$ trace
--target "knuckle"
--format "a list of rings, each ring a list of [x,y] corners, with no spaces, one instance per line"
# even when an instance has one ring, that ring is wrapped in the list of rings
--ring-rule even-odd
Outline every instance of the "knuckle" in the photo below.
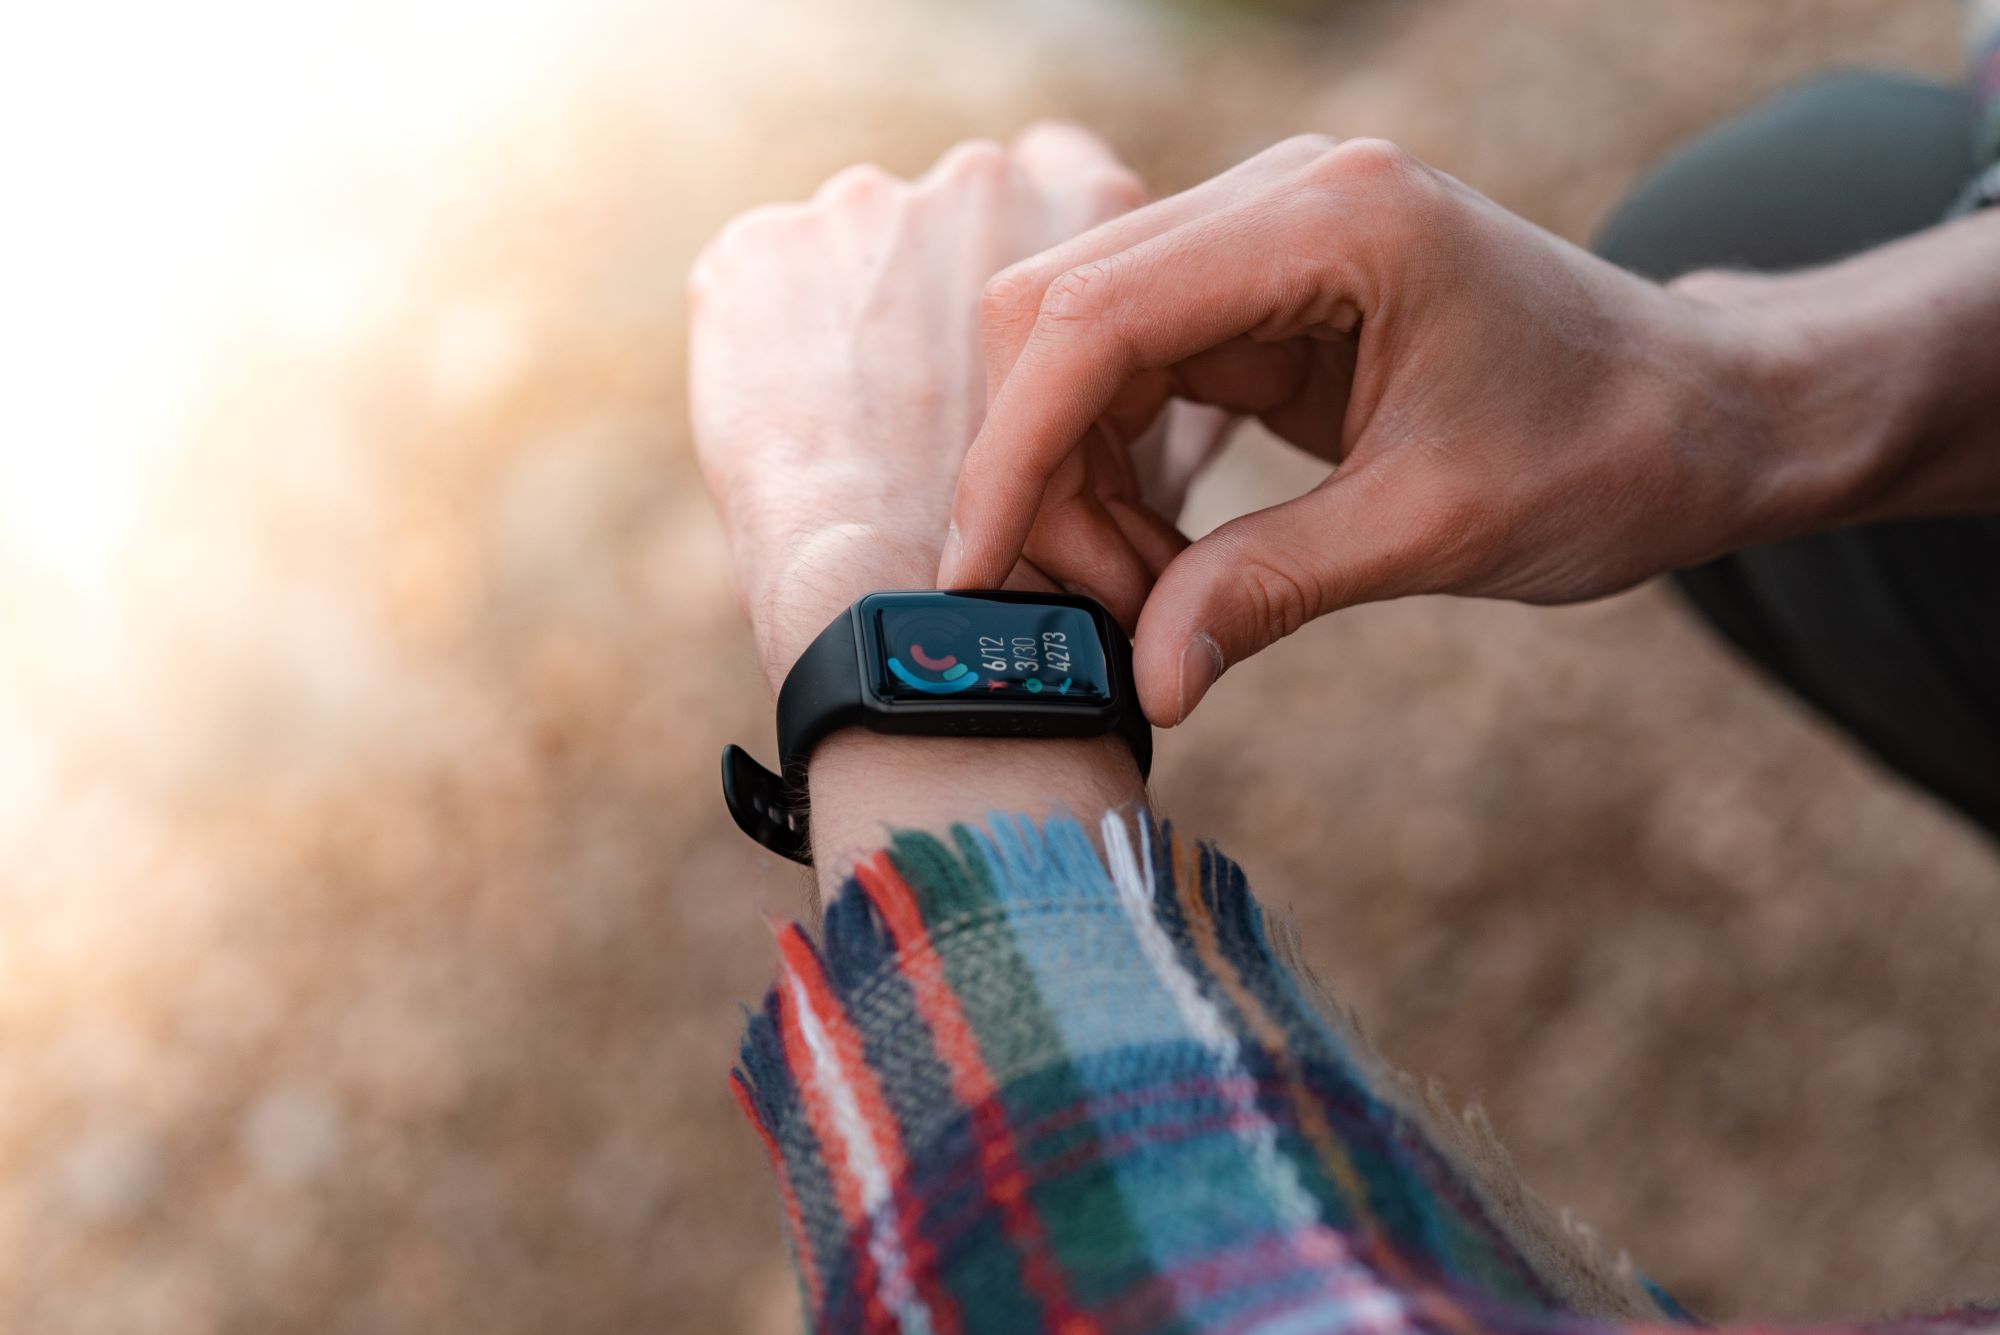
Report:
[[[1092,189],[1093,203],[1100,214],[1112,216],[1138,208],[1147,202],[1147,192],[1143,184],[1135,174],[1121,167],[1107,172],[1095,182]]]
[[[984,285],[980,299],[980,312],[983,325],[1011,323],[1031,318],[1040,305],[1044,283],[1041,266],[1025,261],[1007,267],[991,277]]]
[[[977,138],[957,143],[940,158],[936,170],[939,178],[958,181],[974,180],[979,181],[999,179],[1010,169],[1008,155],[1001,145],[989,138]]]
[[[1346,141],[1334,150],[1334,155],[1343,158],[1347,172],[1367,180],[1401,181],[1421,170],[1416,158],[1394,142],[1381,138],[1359,138]]]
[[[1016,135],[1014,143],[1017,150],[1034,148],[1046,143],[1083,144],[1109,152],[1101,138],[1083,126],[1074,122],[1050,117],[1042,117],[1028,124]]]
[[[1480,490],[1467,482],[1440,480],[1425,488],[1424,497],[1415,504],[1404,530],[1404,544],[1417,558],[1412,567],[1430,571],[1430,582],[1447,589],[1477,580],[1494,558],[1493,543],[1488,539],[1497,504]]]
[[[807,215],[804,206],[793,204],[766,204],[746,211],[729,220],[700,251],[690,267],[687,280],[690,293],[698,297],[712,290],[732,263],[774,248],[783,248],[794,240]]]
[[[1024,146],[1038,139],[1055,135],[1065,135],[1080,132],[1080,128],[1069,122],[1049,117],[1041,117],[1032,121],[1021,129],[1015,138],[1016,147]]]
[[[1303,133],[1289,137],[1268,149],[1261,156],[1278,165],[1289,166],[1315,161],[1332,152],[1342,142],[1336,137],[1321,133]]]
[[[1040,303],[1040,314],[1043,321],[1052,325],[1066,325],[1094,321],[1102,317],[1110,303],[1110,291],[1113,285],[1114,267],[1109,260],[1097,260],[1065,271],[1049,283]]]
[[[1365,237],[1381,245],[1395,246],[1418,237],[1431,236],[1450,220],[1450,213],[1441,207],[1442,177],[1405,150],[1385,139],[1357,139],[1345,141],[1301,169],[1298,179],[1302,187],[1293,198],[1294,205],[1312,218],[1336,217],[1352,224],[1357,244]],[[1436,246],[1396,252],[1404,257],[1434,253]]]
[[[876,163],[860,163],[842,169],[829,178],[814,195],[813,203],[824,206],[838,206],[872,202],[887,198],[901,184],[899,180]]]
[[[762,204],[736,216],[723,226],[704,254],[713,254],[719,257],[749,249],[754,249],[777,239],[789,237],[807,218],[805,207],[797,204]]]
[[[1428,172],[1413,155],[1389,140],[1377,138],[1361,138],[1343,141],[1327,150],[1311,163],[1307,170],[1318,184],[1345,192],[1356,191],[1380,192],[1408,188]]]
[[[1273,643],[1296,632],[1325,605],[1324,590],[1317,580],[1278,561],[1250,553],[1242,553],[1238,565],[1242,615],[1259,643]]]

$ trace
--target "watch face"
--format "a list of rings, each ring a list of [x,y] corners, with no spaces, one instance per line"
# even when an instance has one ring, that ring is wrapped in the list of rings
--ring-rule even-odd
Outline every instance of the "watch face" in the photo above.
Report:
[[[863,601],[862,611],[875,670],[877,695],[890,702],[941,701],[972,705],[984,703],[1102,706],[1111,702],[1113,693],[1108,658],[1095,615],[1087,608],[1051,602],[1009,600],[976,594],[909,593],[875,595]]]

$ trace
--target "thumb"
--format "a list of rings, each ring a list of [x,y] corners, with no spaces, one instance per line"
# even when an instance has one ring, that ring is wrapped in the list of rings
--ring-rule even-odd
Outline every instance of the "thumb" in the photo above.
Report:
[[[1302,497],[1229,521],[1183,550],[1163,571],[1145,603],[1134,638],[1134,674],[1144,712],[1156,726],[1173,726],[1185,719],[1223,671],[1323,615],[1343,607],[1417,591],[1420,554],[1409,525],[1395,522],[1394,507],[1369,469],[1350,476],[1337,475]]]

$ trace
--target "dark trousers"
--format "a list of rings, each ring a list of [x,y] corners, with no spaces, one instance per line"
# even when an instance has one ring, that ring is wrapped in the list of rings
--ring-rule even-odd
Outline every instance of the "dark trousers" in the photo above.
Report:
[[[1843,727],[1889,765],[2000,838],[2000,516],[1884,523],[1823,533],[1747,551],[1675,575],[1678,586],[1713,627],[1760,667]],[[1937,223],[1973,173],[1968,100],[1955,90],[1886,74],[1848,72],[1817,78],[1696,139],[1643,181],[1604,227],[1595,249],[1621,266],[1660,280],[1706,266],[1780,270],[1828,262]]]

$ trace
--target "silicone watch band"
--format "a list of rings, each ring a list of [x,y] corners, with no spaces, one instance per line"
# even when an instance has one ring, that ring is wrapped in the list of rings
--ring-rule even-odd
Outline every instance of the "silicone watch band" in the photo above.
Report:
[[[771,851],[808,866],[811,862],[804,770],[812,749],[832,732],[865,722],[859,677],[862,671],[851,610],[835,618],[807,648],[787,676],[780,690],[777,712],[782,774],[774,774],[733,743],[725,747],[721,761],[725,802],[741,830]]]
[[[812,863],[806,788],[807,762],[818,743],[832,733],[850,727],[872,725],[861,682],[868,670],[858,641],[856,611],[852,607],[834,619],[807,648],[787,676],[778,696],[777,714],[780,772],[774,774],[734,743],[724,747],[721,774],[725,803],[740,829],[763,847],[805,866]],[[910,726],[894,730],[919,735],[1099,735],[1113,731],[1130,745],[1143,781],[1149,776],[1153,749],[1151,729],[1131,692],[1130,645],[1115,635],[1103,646],[1124,706],[1110,724],[1091,733],[1062,729],[1025,733],[1019,730],[991,731],[942,717],[936,727]]]

